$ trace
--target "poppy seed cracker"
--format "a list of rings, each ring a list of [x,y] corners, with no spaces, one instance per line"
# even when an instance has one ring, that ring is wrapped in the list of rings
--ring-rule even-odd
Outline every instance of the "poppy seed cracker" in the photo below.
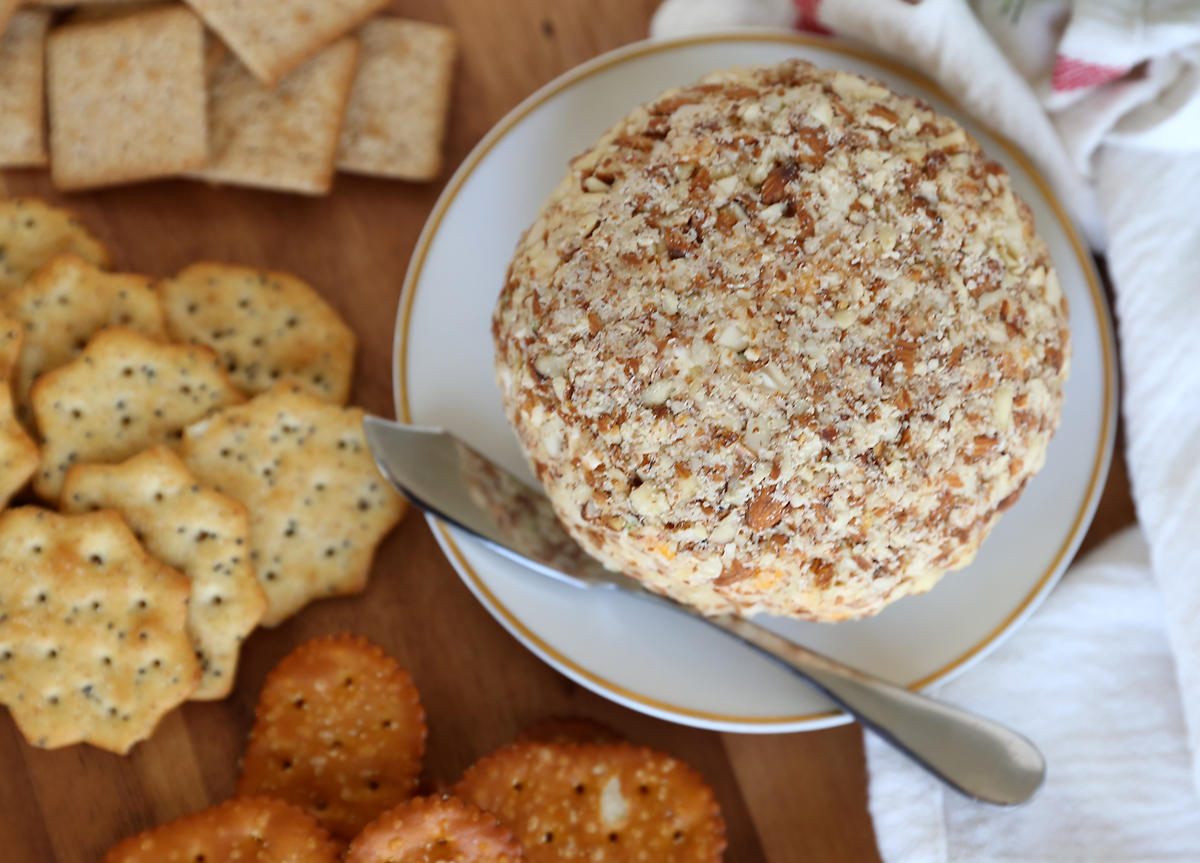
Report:
[[[6,506],[13,495],[27,483],[36,471],[40,462],[40,452],[38,446],[18,421],[15,415],[11,383],[24,337],[20,322],[0,312],[0,508]]]
[[[363,410],[328,405],[293,384],[280,383],[243,405],[222,410],[186,429],[180,453],[190,470],[204,483],[244,503],[251,513],[250,536],[252,558],[270,604],[262,625],[276,626],[314,599],[361,592],[366,585],[375,548],[402,516],[406,504],[378,473],[367,446],[362,428]]]
[[[38,271],[27,283],[4,299],[4,310],[23,325],[25,333],[13,380],[13,392],[18,416],[29,430],[35,428],[28,394],[33,383],[39,376],[62,366],[76,358],[94,335],[105,326],[120,325],[156,341],[168,341],[162,307],[152,280],[146,276],[104,272],[77,255],[68,252],[52,260]]]
[[[200,681],[200,671],[184,628],[189,589],[187,578],[151,557],[139,544],[120,516],[113,512],[61,515],[34,507],[22,507],[0,513],[0,670],[0,701],[7,705],[23,735],[33,746],[55,748],[82,741],[122,755],[151,733],[162,716],[185,699]]]
[[[100,509],[113,509],[123,517],[149,552],[156,558],[186,575],[192,584],[186,629],[204,673],[199,688],[190,696],[193,701],[225,698],[233,688],[241,642],[256,626],[267,606],[249,559],[248,514],[244,505],[199,484],[172,450],[162,445],[151,448],[118,465],[80,464],[67,471],[62,493],[62,509],[75,514]]]
[[[159,287],[171,335],[178,341],[206,344],[217,351],[231,380],[244,393],[253,396],[281,380],[294,382],[322,400],[343,405],[349,398],[356,341],[354,333],[313,288],[293,275],[223,264],[197,263],[180,272],[175,278],[162,281]]]
[[[33,483],[35,492],[48,501],[57,502],[66,470],[73,464],[86,462],[117,463],[157,443],[177,444],[184,428],[217,408],[244,400],[226,377],[213,350],[201,345],[161,345],[127,329],[115,327],[101,331],[75,360],[37,379],[31,391],[31,403],[43,446],[43,464]]]
[[[111,263],[109,253],[101,243],[89,233],[72,211],[49,206],[41,200],[28,198],[0,201],[0,275],[0,297],[5,296],[22,285],[41,267],[59,254],[73,252],[93,264],[106,269]]]

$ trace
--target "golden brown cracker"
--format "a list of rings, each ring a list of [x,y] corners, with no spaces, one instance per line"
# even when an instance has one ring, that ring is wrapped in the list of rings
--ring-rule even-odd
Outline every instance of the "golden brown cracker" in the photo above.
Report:
[[[11,384],[24,336],[20,322],[0,312],[0,509],[6,506],[13,495],[27,483],[36,471],[40,462],[40,452],[37,445],[16,418]]]
[[[493,813],[514,832],[532,863],[577,859],[598,863],[644,859],[663,863],[720,861],[726,844],[724,822],[712,791],[694,770],[668,755],[627,744],[577,744],[523,743],[509,745],[475,763],[456,786],[455,795]]]
[[[584,743],[605,744],[626,742],[623,736],[611,728],[593,720],[582,717],[571,717],[549,717],[536,721],[522,729],[516,736],[513,742],[518,743],[530,742],[537,743]]]
[[[525,858],[522,849],[509,830],[501,825],[494,816],[453,797],[418,797],[398,805],[367,826],[352,842],[345,858],[345,863],[425,863],[436,860],[451,861],[458,863],[517,863]]]
[[[139,544],[120,516],[113,512],[61,515],[34,507],[22,507],[0,513],[0,701],[7,705],[26,739],[33,745],[52,749],[82,741],[121,754],[151,734],[162,715],[182,701],[200,682],[200,670],[184,628],[190,586],[183,576],[151,557]]]
[[[431,180],[441,171],[443,142],[450,100],[457,41],[452,30],[432,24],[389,18],[376,18],[366,23],[357,34],[362,46],[358,67],[339,141],[336,167],[340,170],[412,180]]]
[[[208,80],[209,146],[207,164],[193,175],[213,182],[266,188],[314,195],[327,193],[332,185],[338,136],[352,83],[359,43],[347,37],[318,53],[270,89],[254,78],[233,53],[210,52]]]
[[[75,190],[177,175],[202,167],[207,157],[203,25],[187,8],[172,6],[104,20],[69,25],[51,32],[47,45],[47,88],[50,120],[51,176],[57,189]]]
[[[58,500],[65,471],[73,464],[87,462],[116,463],[158,443],[177,444],[185,427],[220,407],[244,401],[225,375],[213,350],[201,345],[163,345],[122,327],[111,327],[99,332],[75,360],[38,378],[31,389],[31,404],[42,443],[42,465],[34,480],[34,491],[49,502]]]
[[[56,256],[68,252],[73,252],[95,265],[106,268],[111,264],[109,253],[86,229],[73,212],[60,208],[52,207],[37,199],[26,197],[0,201],[0,257],[0,297],[5,296],[22,285],[41,267]]]
[[[14,0],[0,0],[0,116],[0,167],[44,167],[48,159],[44,129],[44,64],[45,42],[51,16],[46,10],[24,10],[16,13],[5,23],[7,6],[15,6]]]
[[[259,863],[339,863],[339,849],[310,815],[281,801],[264,798],[246,798],[232,800],[129,837],[108,851],[100,863],[232,863],[236,861]]]
[[[217,351],[231,380],[244,394],[255,395],[281,380],[292,381],[320,399],[340,405],[349,399],[356,341],[353,332],[311,286],[290,274],[215,263],[197,263],[159,285],[169,329],[177,341],[206,344]]]
[[[252,74],[266,87],[273,87],[321,49],[337,41],[386,4],[386,0],[226,0],[187,0],[190,4],[231,49]]]
[[[4,298],[4,309],[24,325],[25,336],[13,381],[13,387],[18,416],[28,429],[34,428],[28,394],[33,382],[39,376],[62,366],[78,356],[94,335],[105,326],[120,325],[157,341],[168,341],[163,310],[152,279],[140,275],[107,273],[75,254],[68,253],[53,259],[33,275],[26,284]]]
[[[118,465],[76,464],[67,471],[61,497],[62,510],[73,514],[107,508],[120,513],[152,556],[186,575],[192,584],[186,629],[203,671],[202,683],[190,697],[193,701],[225,698],[233,687],[241,643],[258,623],[266,609],[266,599],[249,561],[248,514],[244,505],[199,484],[172,449],[157,445]]]
[[[303,807],[335,837],[348,841],[381,814],[413,795],[421,768],[426,731],[424,711],[410,677],[397,663],[365,639],[343,634],[309,641],[284,658],[268,677],[261,693],[237,791],[238,796],[269,795]]]
[[[406,504],[379,474],[364,439],[361,409],[329,406],[292,384],[278,384],[244,405],[223,410],[185,430],[180,454],[191,471],[204,483],[244,503],[250,511],[251,556],[270,604],[262,625],[274,627],[314,599],[359,592],[366,586],[375,547],[399,520]]]

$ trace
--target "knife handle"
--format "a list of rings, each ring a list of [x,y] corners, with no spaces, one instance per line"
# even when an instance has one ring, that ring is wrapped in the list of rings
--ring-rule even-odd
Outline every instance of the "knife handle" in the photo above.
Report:
[[[1026,738],[1000,724],[873,677],[796,644],[748,620],[730,614],[702,618],[784,665],[830,698],[868,728],[888,740],[917,763],[965,795],[979,801],[1002,806],[1015,806],[1031,799],[1043,783],[1046,763],[1038,749]]]

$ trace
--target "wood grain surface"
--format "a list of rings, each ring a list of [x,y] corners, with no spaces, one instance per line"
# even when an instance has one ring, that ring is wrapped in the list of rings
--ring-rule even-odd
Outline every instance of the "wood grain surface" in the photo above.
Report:
[[[509,740],[523,724],[552,714],[592,716],[642,743],[670,752],[695,766],[715,788],[729,826],[729,862],[878,861],[868,810],[861,733],[857,725],[807,734],[753,736],[718,734],[665,723],[614,705],[567,680],[520,646],[480,607],[444,560],[422,519],[410,516],[380,547],[370,586],[363,596],[316,603],[276,630],[260,630],[248,640],[236,690],[226,701],[188,704],[168,716],[153,737],[123,759],[82,745],[47,753],[25,745],[5,711],[0,710],[0,859],[10,863],[94,863],[122,837],[230,797],[259,689],[269,669],[299,642],[324,634],[350,630],[375,640],[411,672],[424,700],[430,728],[426,775],[453,781],[475,759]],[[4,176],[13,195],[37,195],[72,206],[110,247],[119,268],[163,277],[196,260],[209,259],[290,270],[320,288],[361,338],[353,402],[391,417],[391,333],[402,278],[419,231],[447,177],[489,127],[538,86],[596,54],[644,37],[655,0],[419,0],[392,4],[396,15],[452,26],[461,39],[445,171],[440,181],[425,186],[339,175],[333,195],[314,199],[169,181],[63,198],[54,193],[44,172],[9,172]],[[1134,520],[1127,482],[1118,457],[1085,547]]]

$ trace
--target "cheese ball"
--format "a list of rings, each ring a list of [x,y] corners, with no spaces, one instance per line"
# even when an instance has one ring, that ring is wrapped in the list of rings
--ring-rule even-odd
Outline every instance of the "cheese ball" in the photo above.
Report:
[[[827,622],[875,614],[899,597],[927,591],[946,571],[963,567],[1042,465],[1060,415],[1070,356],[1067,304],[1047,249],[1005,172],[958,123],[870,79],[793,60],[776,66],[718,71],[628,113],[570,168],[518,245],[492,319],[497,377],[509,419],[563,526],[600,562],[705,613],[770,614]]]

